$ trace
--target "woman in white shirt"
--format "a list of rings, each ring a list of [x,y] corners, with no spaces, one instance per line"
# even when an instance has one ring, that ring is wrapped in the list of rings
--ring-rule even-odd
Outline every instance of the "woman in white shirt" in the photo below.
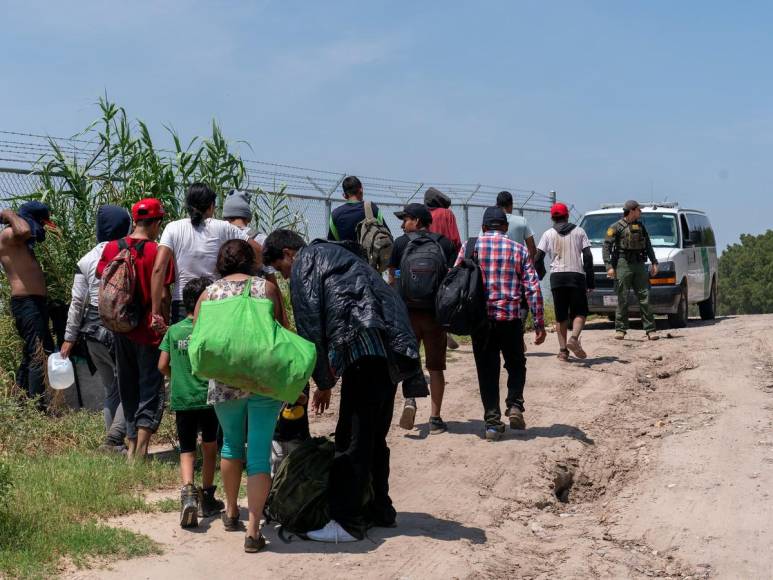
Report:
[[[247,233],[223,220],[213,218],[217,194],[204,183],[194,183],[188,189],[186,196],[186,205],[189,217],[169,223],[164,229],[160,240],[151,282],[153,320],[154,328],[164,331],[167,318],[164,314],[163,295],[163,279],[170,260],[174,259],[176,279],[172,296],[171,323],[175,323],[185,317],[184,308],[182,304],[182,291],[188,281],[201,277],[219,278],[216,269],[217,256],[221,246],[226,242],[233,239],[245,240],[258,249],[256,242],[249,240]]]

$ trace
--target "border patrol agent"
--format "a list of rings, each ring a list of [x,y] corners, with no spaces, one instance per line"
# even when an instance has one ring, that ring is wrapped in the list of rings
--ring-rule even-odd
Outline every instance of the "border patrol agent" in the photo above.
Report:
[[[628,301],[629,289],[633,289],[639,304],[643,327],[649,340],[657,340],[655,320],[649,304],[649,275],[655,276],[658,271],[658,263],[647,230],[640,220],[641,210],[638,201],[630,200],[625,203],[623,210],[624,217],[608,228],[603,246],[603,260],[607,269],[607,276],[615,280],[615,288],[618,299],[615,322],[615,338],[619,340],[624,338],[629,326],[628,313]],[[651,263],[649,274],[644,262],[648,256]]]

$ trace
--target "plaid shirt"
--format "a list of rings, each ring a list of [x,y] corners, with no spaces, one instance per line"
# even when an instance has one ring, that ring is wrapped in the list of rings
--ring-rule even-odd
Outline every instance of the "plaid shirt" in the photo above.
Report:
[[[539,280],[526,248],[522,245],[511,240],[503,233],[498,231],[487,231],[477,239],[475,252],[482,271],[483,280],[487,296],[487,304],[489,319],[500,321],[519,320],[522,288],[524,289],[534,318],[536,328],[544,328],[543,302]],[[456,266],[463,260],[466,248],[466,241],[460,251],[456,261]]]

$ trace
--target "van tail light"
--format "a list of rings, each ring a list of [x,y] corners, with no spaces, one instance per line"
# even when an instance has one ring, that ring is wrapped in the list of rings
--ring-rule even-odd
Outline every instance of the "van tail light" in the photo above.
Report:
[[[650,285],[676,285],[676,276],[670,276],[670,277],[666,277],[650,278]]]

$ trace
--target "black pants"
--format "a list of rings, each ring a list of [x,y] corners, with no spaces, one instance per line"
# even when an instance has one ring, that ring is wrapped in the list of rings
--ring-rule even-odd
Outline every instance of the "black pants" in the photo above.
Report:
[[[504,365],[508,375],[506,404],[507,408],[514,407],[524,410],[523,395],[526,377],[526,360],[523,350],[523,327],[520,319],[511,321],[489,321],[488,329],[472,336],[473,349],[481,398],[484,409],[484,419],[487,426],[495,426],[501,424],[501,414],[499,388],[499,378],[501,366],[500,353],[504,361]]]
[[[126,431],[128,439],[137,439],[137,428],[145,428],[155,433],[161,422],[164,405],[164,383],[163,376],[157,368],[160,352],[155,346],[136,343],[122,334],[115,333],[115,344],[118,386],[126,422]]]
[[[219,429],[219,422],[215,411],[213,407],[209,407],[205,409],[179,410],[175,412],[177,432],[180,453],[196,452],[198,433],[201,433],[201,437],[202,443],[212,443],[216,442]]]
[[[16,381],[19,387],[31,397],[42,395],[45,391],[45,369],[47,356],[53,352],[54,346],[49,327],[49,317],[46,297],[40,296],[11,297],[11,311],[14,318],[17,331],[24,343],[21,362],[17,375]]]
[[[342,379],[339,417],[335,432],[336,454],[330,477],[330,508],[331,518],[336,520],[351,534],[361,538],[369,524],[391,525],[395,522],[396,514],[389,496],[390,451],[387,445],[386,438],[392,420],[396,385],[390,382],[386,359],[379,357],[364,357],[355,362],[344,372]],[[371,498],[370,490],[371,483],[373,493]]]

